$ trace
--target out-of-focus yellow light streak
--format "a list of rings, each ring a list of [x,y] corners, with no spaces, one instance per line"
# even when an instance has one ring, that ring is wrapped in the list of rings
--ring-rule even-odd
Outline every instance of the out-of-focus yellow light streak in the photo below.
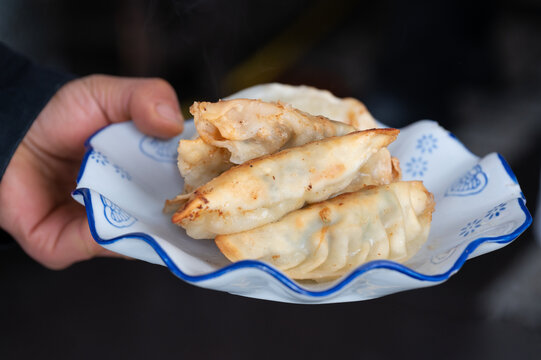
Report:
[[[353,1],[332,1],[320,0],[299,17],[297,21],[288,27],[275,38],[245,61],[241,63],[225,76],[224,83],[224,93],[229,94],[253,85],[271,82],[291,66],[304,54],[324,35],[333,28],[352,6]]]

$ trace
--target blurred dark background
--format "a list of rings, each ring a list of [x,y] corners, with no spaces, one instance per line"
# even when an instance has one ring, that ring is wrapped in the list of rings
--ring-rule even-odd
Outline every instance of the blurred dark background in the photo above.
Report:
[[[0,0],[0,41],[42,64],[79,75],[102,73],[126,76],[156,76],[166,78],[175,88],[185,110],[193,100],[215,100],[250,85],[274,81],[323,87],[339,95],[360,98],[379,121],[397,127],[425,118],[437,120],[480,156],[496,150],[507,159],[518,178],[534,216],[539,191],[541,123],[541,0],[487,1],[285,1],[212,0],[36,1]],[[254,300],[197,288],[178,280],[164,268],[137,261],[98,259],[74,265],[63,271],[49,271],[33,261],[15,245],[3,245],[0,254],[0,359],[55,358],[213,358],[228,359],[351,358],[510,359],[541,359],[541,252],[532,227],[513,243],[499,251],[468,261],[462,270],[443,285],[397,294],[366,302],[315,306],[303,306]]]

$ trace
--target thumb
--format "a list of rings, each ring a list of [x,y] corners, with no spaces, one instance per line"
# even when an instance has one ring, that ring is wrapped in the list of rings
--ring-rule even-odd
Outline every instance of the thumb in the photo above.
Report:
[[[155,78],[126,78],[102,75],[94,75],[81,79],[106,116],[108,121],[112,123],[129,120],[133,120],[139,130],[151,136],[166,138],[178,135],[183,129],[183,119],[176,94],[171,85],[163,79]]]

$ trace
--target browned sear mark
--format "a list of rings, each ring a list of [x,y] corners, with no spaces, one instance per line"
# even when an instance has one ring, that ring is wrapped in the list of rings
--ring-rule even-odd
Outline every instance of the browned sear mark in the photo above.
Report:
[[[317,252],[321,246],[325,239],[326,233],[328,229],[326,226],[322,228],[320,232],[320,236],[319,241],[317,247],[315,251]]]
[[[346,168],[343,164],[339,163],[339,164],[332,165],[329,167],[318,173],[316,173],[312,179],[312,181],[319,181],[322,179],[330,179],[339,177],[346,169]]]
[[[321,211],[320,209],[319,215],[321,219],[324,223],[329,223],[331,220],[331,211],[328,207],[324,207]]]

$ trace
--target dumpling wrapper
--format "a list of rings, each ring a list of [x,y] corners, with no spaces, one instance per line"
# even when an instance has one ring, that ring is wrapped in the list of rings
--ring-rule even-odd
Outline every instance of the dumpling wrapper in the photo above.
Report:
[[[324,200],[342,192],[360,176],[360,169],[365,165],[372,155],[396,139],[399,129],[374,129],[352,133],[339,137],[333,137],[309,143],[302,146],[284,150],[274,154],[254,159],[228,170],[196,190],[190,195],[187,204],[172,216],[172,221],[186,229],[189,236],[199,239],[212,238],[219,234],[227,234],[245,231],[276,220],[291,211],[301,208],[305,204]]]
[[[389,150],[386,148],[382,148],[372,155],[360,169],[357,175],[354,179],[341,193],[346,192],[356,191],[366,186],[385,184],[401,180],[401,171],[398,159],[391,157]],[[164,213],[171,213],[176,211],[182,207],[190,198],[193,194],[193,189],[188,193],[183,193],[170,200],[166,200],[164,208]],[[215,172],[208,173],[203,170],[203,176],[198,172],[190,172],[190,176],[200,176],[205,183],[216,177],[231,167],[223,168],[217,165]],[[217,158],[209,158],[203,157],[201,160],[197,151],[190,152],[190,157],[194,162],[215,161]],[[220,150],[227,151],[225,149]]]
[[[366,186],[385,184],[401,180],[401,171],[398,159],[391,157],[389,150],[386,148],[381,148],[369,158],[366,162],[360,169],[357,175],[354,179],[341,193],[355,191],[361,189]],[[183,193],[170,200],[166,200],[164,208],[164,213],[172,213],[179,209],[189,200],[193,193],[193,189],[188,193]],[[216,167],[217,171],[212,173],[204,172],[204,176],[201,177],[206,183],[229,168]],[[196,161],[214,161],[212,157],[210,159],[204,158],[200,160],[197,151],[193,151],[189,156]],[[190,175],[201,176],[198,172],[191,172]],[[220,149],[226,151],[225,149]]]
[[[204,102],[196,102],[190,107],[190,111],[194,116],[194,122],[200,137],[193,140],[180,140],[178,150],[178,166],[185,183],[185,192],[189,192],[205,183],[236,164],[240,164],[248,160],[274,153],[282,149],[303,145],[309,142],[333,136],[340,136],[356,131],[351,126],[322,117],[308,114],[284,104],[268,103],[258,100],[238,99],[214,103]]]
[[[376,122],[363,103],[356,99],[352,98],[339,98],[333,95],[331,92],[304,85],[296,86],[276,83],[258,85],[245,89],[228,97],[228,99],[237,98],[241,98],[260,99],[267,102],[281,102],[289,104],[295,108],[313,115],[321,115],[333,120],[348,124],[356,128],[356,130],[363,130],[377,127]]]
[[[356,191],[361,189],[366,186],[386,184],[401,180],[401,171],[398,158],[391,157],[390,151],[386,148],[381,148],[367,160],[367,162],[363,165],[354,180],[340,193]]]
[[[235,234],[217,236],[215,242],[223,254],[233,262],[246,259],[255,259],[267,262],[281,270],[294,279],[330,280],[344,275],[358,266],[368,261],[386,259],[403,262],[413,256],[426,241],[428,237],[434,204],[433,197],[419,180],[409,182],[398,182],[379,186],[352,193],[347,193],[290,213],[279,220],[248,231]]]
[[[333,136],[341,136],[355,131],[354,127],[320,116],[310,115],[286,104],[265,102],[258,100],[241,99],[213,102],[196,102],[190,107],[190,111],[194,116],[195,125],[199,135],[206,144],[228,149],[231,154],[230,161],[236,164],[240,164],[248,160],[265,155],[271,154],[281,149],[303,145],[309,142]]]
[[[196,188],[202,185],[234,166],[229,160],[230,154],[227,149],[213,146],[206,143],[200,138],[190,140],[180,140],[178,147],[178,167],[180,172],[184,179],[184,192],[187,193],[191,192]]]

